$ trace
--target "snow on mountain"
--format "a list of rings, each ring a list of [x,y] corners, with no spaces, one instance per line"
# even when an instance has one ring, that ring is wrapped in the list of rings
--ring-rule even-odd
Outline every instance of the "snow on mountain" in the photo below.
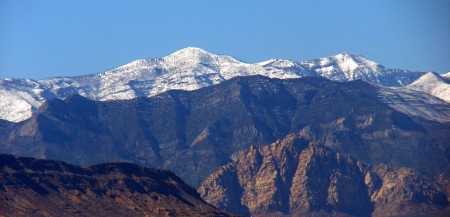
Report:
[[[403,86],[409,84],[425,73],[421,72],[417,72],[394,69],[388,69],[381,65],[365,58],[362,56],[350,53],[342,53],[334,56],[299,62],[309,70],[321,76],[332,80],[341,81],[348,81],[360,79],[376,84],[386,86]]]
[[[288,60],[274,59],[258,63],[246,63],[229,56],[212,54],[198,48],[189,47],[161,58],[136,60],[130,63],[105,72],[83,76],[53,78],[36,81],[25,79],[8,79],[0,80],[0,119],[17,122],[26,119],[31,116],[32,112],[47,99],[56,98],[65,98],[76,93],[98,101],[130,99],[140,96],[152,96],[171,89],[193,90],[219,83],[224,80],[239,76],[261,75],[273,78],[285,79],[306,76],[322,76],[332,80],[345,81],[361,79],[380,85],[393,86],[401,86],[409,84],[425,73],[399,70],[387,69],[380,65],[361,56],[345,53],[330,57],[307,61],[297,62]]]
[[[349,53],[343,53],[335,56],[329,57],[306,61],[303,61],[302,64],[306,66],[311,70],[324,77],[334,80],[345,81],[359,79],[369,80],[373,80],[377,81],[377,77],[381,74],[386,73],[381,69],[385,68],[372,61],[368,60],[364,57]]]
[[[405,87],[415,90],[424,92],[439,98],[449,103],[450,103],[450,81],[444,77],[446,75],[441,76],[435,73],[431,72],[429,72],[421,77],[411,84]]]
[[[106,100],[129,99],[139,96],[151,96],[171,89],[194,90],[202,87],[216,84],[224,80],[238,76],[261,75],[279,78],[296,78],[305,75],[309,75],[304,68],[293,63],[294,66],[287,66],[273,65],[264,66],[257,64],[250,64],[239,61],[229,56],[221,55],[215,55],[198,48],[186,48],[162,58],[152,59],[138,60],[112,70],[93,75],[71,78],[55,78],[41,81],[46,87],[55,89],[57,97],[63,97],[74,92],[81,91],[80,95],[97,100]]]
[[[420,91],[418,91],[407,88],[379,87],[378,94],[379,92],[379,98],[385,103],[392,108],[407,115],[412,116],[421,117],[426,119],[443,123],[450,122],[449,113],[450,115],[450,108],[449,104],[443,101],[438,98]]]
[[[439,75],[442,77],[446,79],[450,79],[450,72],[448,72],[444,74]]]
[[[15,122],[21,121],[25,118],[30,116],[32,111],[40,105],[45,99],[43,95],[44,90],[38,82],[28,79],[14,79],[9,78],[0,80],[0,118],[3,119]]]

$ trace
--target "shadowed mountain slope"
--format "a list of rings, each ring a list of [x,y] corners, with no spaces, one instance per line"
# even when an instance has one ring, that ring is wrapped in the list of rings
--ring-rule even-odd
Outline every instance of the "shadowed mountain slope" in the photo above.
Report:
[[[107,163],[84,168],[67,164],[61,161],[39,160],[31,158],[17,157],[10,155],[0,154],[0,215],[11,216],[230,216],[203,201],[195,190],[188,186],[179,178],[169,171],[145,168],[137,165],[126,163]]]

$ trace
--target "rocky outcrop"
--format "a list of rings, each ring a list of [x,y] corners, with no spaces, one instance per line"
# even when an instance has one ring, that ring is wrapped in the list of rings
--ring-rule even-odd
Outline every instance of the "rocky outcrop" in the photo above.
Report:
[[[444,207],[448,205],[448,200],[446,195],[448,192],[436,183],[425,177],[416,170],[409,168],[405,168],[393,169],[385,165],[382,165],[371,168],[366,174],[366,183],[370,188],[371,201],[376,205],[372,216],[392,216],[407,215],[413,213],[433,213],[441,207]]]
[[[290,134],[285,139],[276,142],[269,146],[258,148],[252,147],[240,154],[235,161],[224,166],[209,176],[203,183],[199,189],[201,196],[207,201],[220,208],[244,215],[261,216],[281,215],[300,216],[348,216],[391,216],[415,213],[427,213],[445,209],[448,203],[443,189],[414,169],[406,168],[394,169],[388,166],[383,165],[371,167],[353,159],[350,155],[337,153],[316,142],[311,142],[298,134]]]
[[[0,154],[0,216],[230,216],[230,214],[221,211],[203,201],[195,190],[187,185],[170,171],[151,169],[128,163],[109,163],[83,168],[64,163],[59,161],[39,160],[31,158],[15,157],[11,155]]]

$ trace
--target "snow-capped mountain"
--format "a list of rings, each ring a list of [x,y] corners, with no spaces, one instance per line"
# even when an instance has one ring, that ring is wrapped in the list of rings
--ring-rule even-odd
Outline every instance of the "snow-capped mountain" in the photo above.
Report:
[[[384,75],[383,67],[376,63],[372,61],[365,59],[364,57],[349,53],[343,53],[335,56],[317,59],[315,60],[305,61],[301,62],[311,70],[324,77],[334,80],[353,80],[359,78],[369,80],[376,80],[380,75]]]
[[[33,111],[47,99],[56,98],[64,98],[74,94],[79,94],[88,98],[101,101],[110,100],[130,99],[140,96],[152,96],[171,89],[194,90],[203,87],[216,84],[237,76],[261,75],[273,78],[285,79],[306,76],[320,76],[339,81],[346,81],[360,79],[380,85],[391,86],[403,86],[411,83],[425,73],[392,69],[388,69],[359,55],[345,53],[330,57],[307,61],[299,62],[287,60],[273,59],[258,63],[246,63],[229,56],[212,54],[198,48],[185,48],[162,58],[137,60],[130,63],[102,73],[73,77],[52,78],[36,81],[28,79],[13,79],[9,78],[0,80],[0,119],[16,122],[27,119]]]
[[[407,87],[407,88],[427,93],[434,96],[439,98],[449,103],[450,103],[450,80],[445,77],[445,73],[442,77],[438,74],[431,72],[429,72],[421,77],[411,84],[405,87]],[[449,73],[446,74],[450,75]]]
[[[412,71],[393,69],[388,69],[381,65],[365,58],[362,56],[350,53],[342,53],[334,56],[301,62],[301,65],[305,66],[309,70],[321,76],[332,80],[341,81],[348,81],[360,79],[376,84],[384,86],[404,86],[409,84],[425,73]]]
[[[447,79],[450,79],[450,72],[446,72],[448,73],[441,74],[440,76]]]

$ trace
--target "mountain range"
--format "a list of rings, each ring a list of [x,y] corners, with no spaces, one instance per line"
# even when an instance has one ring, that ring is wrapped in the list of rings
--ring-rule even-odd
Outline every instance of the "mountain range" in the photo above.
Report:
[[[447,139],[450,132],[450,105],[421,92],[398,92],[394,89],[388,91],[383,87],[375,86],[360,80],[348,82],[338,82],[319,77],[305,77],[297,79],[275,79],[259,76],[233,78],[216,85],[193,91],[171,90],[150,98],[143,97],[129,100],[111,101],[94,101],[76,94],[64,100],[56,99],[47,101],[28,119],[19,123],[0,121],[0,152],[18,155],[61,160],[80,165],[87,165],[115,161],[132,162],[146,166],[169,169],[173,171],[189,184],[196,187],[212,172],[233,159],[240,152],[254,144],[267,145],[283,138],[290,133],[302,131],[306,137],[322,143],[336,151],[350,154],[356,159],[369,164],[383,163],[396,167],[412,167],[428,174],[449,171],[450,144]]]
[[[18,79],[8,78],[0,80],[0,119],[17,122],[29,118],[32,112],[38,108],[45,100],[56,98],[65,98],[71,95],[76,94],[95,100],[101,101],[130,99],[142,96],[153,96],[168,90],[176,89],[183,90],[193,90],[203,87],[213,85],[237,76],[262,75],[267,77],[284,79],[291,78],[298,78],[304,76],[319,76],[338,81],[348,81],[360,79],[376,84],[386,86],[404,86],[410,84],[426,72],[420,72],[386,68],[359,55],[349,53],[345,53],[334,56],[299,62],[287,60],[273,59],[258,63],[246,63],[229,56],[212,54],[198,48],[185,48],[162,58],[137,60],[130,63],[108,71],[100,73],[74,77],[49,78],[37,81],[29,79]]]
[[[37,215],[75,215],[230,216],[220,209],[247,216],[417,216],[426,215],[447,216],[449,212],[450,190],[450,73],[418,72],[386,68],[359,55],[349,53],[301,62],[273,59],[258,63],[246,63],[229,56],[212,54],[198,48],[186,48],[162,58],[139,60],[105,72],[83,76],[52,78],[40,80],[6,78],[0,81],[0,154],[0,174],[0,214]],[[25,156],[50,160],[39,160],[17,156]],[[198,188],[199,194],[188,185]]]

